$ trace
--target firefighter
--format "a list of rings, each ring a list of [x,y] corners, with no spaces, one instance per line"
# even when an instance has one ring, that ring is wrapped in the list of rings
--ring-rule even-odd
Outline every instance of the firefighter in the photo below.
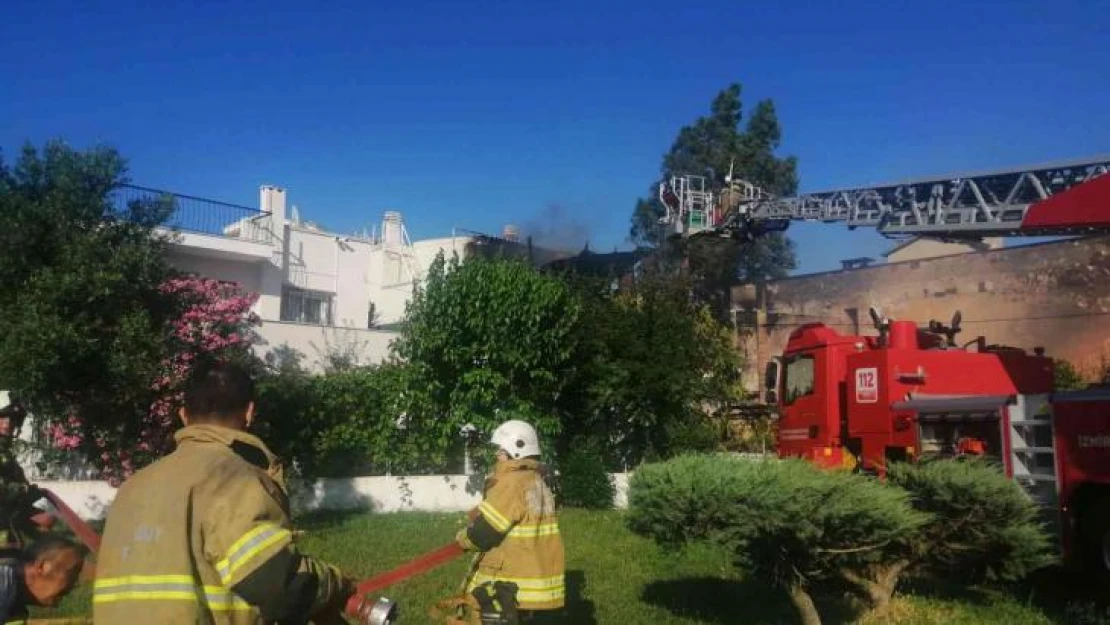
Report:
[[[253,419],[253,382],[244,367],[230,363],[200,363],[186,385],[180,416],[185,426],[175,434],[176,450],[131,477],[118,492],[108,514],[97,561],[93,598],[93,622],[123,625],[142,623],[196,623],[231,624],[342,622],[341,611],[355,586],[336,568],[299,552],[292,542],[287,494],[270,475],[273,456],[262,441],[245,431]]]
[[[0,410],[0,547],[19,547],[33,540],[50,520],[48,516],[33,507],[34,503],[43,497],[44,493],[37,487],[29,482],[16,456],[15,440],[26,416],[26,411],[20,402],[12,398],[8,406]]]
[[[499,426],[490,438],[497,451],[497,460],[493,473],[487,481],[483,499],[469,525],[457,534],[456,539],[465,550],[479,552],[478,561],[466,590],[477,600],[484,623],[493,622],[511,625],[559,610],[564,606],[564,550],[558,527],[554,498],[543,478],[538,435],[532,426],[520,420],[509,420]]]
[[[0,559],[0,623],[23,623],[27,618],[29,605],[53,607],[74,588],[82,571],[86,551],[84,547],[55,535],[45,535],[21,551],[17,557]]]

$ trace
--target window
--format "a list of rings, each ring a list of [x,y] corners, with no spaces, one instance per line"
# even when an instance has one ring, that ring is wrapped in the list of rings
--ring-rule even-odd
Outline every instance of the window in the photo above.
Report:
[[[814,392],[814,374],[815,368],[813,355],[799,355],[791,357],[786,360],[783,385],[784,391],[784,404],[792,404],[797,398],[809,395]]]
[[[320,325],[332,325],[332,309],[333,297],[332,293],[305,290],[287,286],[283,288],[281,307],[281,321]]]

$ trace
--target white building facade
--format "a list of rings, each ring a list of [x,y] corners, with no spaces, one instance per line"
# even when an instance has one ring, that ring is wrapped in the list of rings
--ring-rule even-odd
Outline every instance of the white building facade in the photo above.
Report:
[[[175,242],[171,245],[170,262],[179,269],[215,279],[236,281],[245,291],[260,294],[254,310],[262,320],[259,354],[263,356],[283,346],[297,351],[308,370],[322,372],[330,355],[340,355],[359,364],[375,364],[385,359],[415,285],[420,283],[438,253],[463,258],[481,236],[472,234],[411,242],[399,212],[385,212],[379,233],[347,235],[324,231],[300,220],[295,208],[288,213],[286,190],[272,186],[262,186],[259,210],[240,207],[235,219],[191,218],[177,224]],[[219,228],[195,228],[197,221],[215,221]],[[192,208],[181,201],[179,207]]]

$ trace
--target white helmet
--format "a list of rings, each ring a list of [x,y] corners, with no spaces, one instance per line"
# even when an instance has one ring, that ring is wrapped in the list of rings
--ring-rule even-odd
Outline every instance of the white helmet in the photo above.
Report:
[[[537,433],[531,425],[523,421],[517,420],[510,420],[503,423],[496,428],[491,436],[491,443],[503,450],[513,459],[518,459],[528,456],[539,456],[541,452]]]

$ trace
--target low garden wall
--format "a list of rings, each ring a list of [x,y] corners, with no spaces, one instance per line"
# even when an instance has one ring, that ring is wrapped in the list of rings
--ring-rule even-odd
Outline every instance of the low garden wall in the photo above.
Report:
[[[473,490],[471,477],[464,475],[439,475],[435,476],[385,476],[321,479],[311,482],[294,482],[290,486],[292,504],[295,511],[300,512],[327,510],[365,510],[369,512],[428,511],[443,512],[461,512],[469,510],[480,502],[480,493]],[[85,520],[102,520],[117,491],[105,481],[44,481],[35,482],[39,487],[52,491]],[[614,505],[620,509],[627,506],[628,473],[611,474],[616,492]]]

